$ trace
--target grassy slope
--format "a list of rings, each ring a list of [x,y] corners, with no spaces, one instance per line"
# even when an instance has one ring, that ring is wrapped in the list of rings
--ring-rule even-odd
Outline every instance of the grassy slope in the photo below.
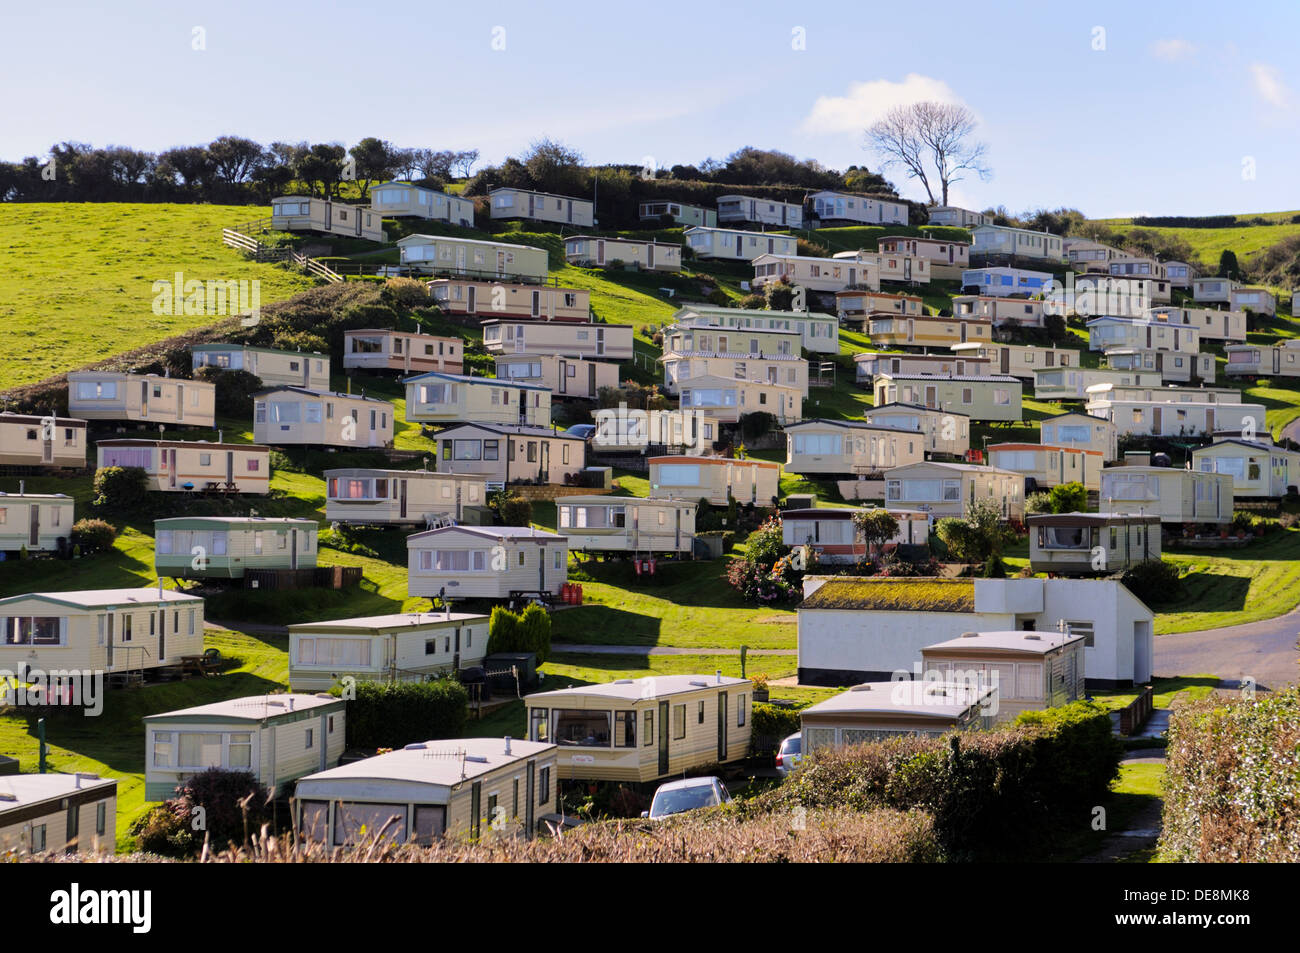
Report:
[[[7,332],[0,336],[0,389],[33,381],[212,322],[219,316],[152,314],[153,281],[172,281],[179,270],[187,280],[260,280],[260,303],[266,305],[310,286],[309,280],[274,265],[249,262],[220,243],[220,229],[270,212],[257,207],[204,205],[57,203],[53,204],[0,204],[0,248],[5,250],[6,267],[0,271],[0,324]]]

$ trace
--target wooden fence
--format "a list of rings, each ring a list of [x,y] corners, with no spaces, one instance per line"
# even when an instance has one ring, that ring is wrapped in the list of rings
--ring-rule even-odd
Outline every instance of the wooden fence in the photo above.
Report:
[[[1130,735],[1141,728],[1154,711],[1154,689],[1148,685],[1143,688],[1136,699],[1119,712],[1119,729],[1121,734]]]
[[[330,566],[295,569],[249,569],[245,571],[243,586],[247,589],[282,591],[309,588],[321,588],[339,590],[359,584],[362,577],[362,568],[354,566]]]

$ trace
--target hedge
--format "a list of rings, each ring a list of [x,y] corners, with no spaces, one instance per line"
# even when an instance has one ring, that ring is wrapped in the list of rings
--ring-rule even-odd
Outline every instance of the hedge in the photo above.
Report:
[[[358,682],[355,686],[355,697],[349,700],[346,713],[347,746],[367,749],[403,747],[407,744],[429,740],[460,737],[466,721],[468,694],[464,686],[451,678],[426,682]],[[336,686],[332,693],[340,696],[342,687]]]
[[[784,738],[801,731],[801,717],[798,709],[779,707],[771,704],[755,703],[752,708],[751,737],[751,751],[755,756],[773,755]]]
[[[1174,709],[1168,735],[1162,832],[1159,844],[1159,859],[1168,862],[1300,862],[1300,689],[1292,687],[1285,691],[1232,699],[1210,698]]]
[[[799,769],[785,784],[749,803],[756,811],[833,808],[923,810],[933,815],[936,839],[949,860],[989,860],[1024,859],[1050,843],[1053,827],[1087,824],[1091,807],[1106,798],[1110,782],[1117,776],[1121,747],[1112,734],[1109,712],[1087,701],[1033,714],[989,732],[954,732],[937,739],[903,736],[882,742],[822,749],[804,756]]]

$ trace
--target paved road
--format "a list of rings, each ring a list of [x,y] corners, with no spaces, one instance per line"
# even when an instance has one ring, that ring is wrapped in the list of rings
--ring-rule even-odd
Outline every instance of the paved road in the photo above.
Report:
[[[1300,635],[1300,608],[1287,615],[1268,620],[1220,629],[1155,636],[1154,673],[1158,676],[1187,675],[1209,673],[1217,675],[1226,683],[1224,687],[1236,687],[1242,678],[1253,677],[1258,687],[1275,690],[1300,681],[1300,653],[1297,649],[1297,640]]]

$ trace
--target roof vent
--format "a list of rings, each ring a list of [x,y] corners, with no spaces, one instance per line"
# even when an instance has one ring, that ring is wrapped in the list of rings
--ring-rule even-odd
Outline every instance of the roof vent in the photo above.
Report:
[[[977,638],[980,634],[977,632],[970,631],[968,632],[963,632],[960,637],[964,639],[967,638]]]
[[[1037,634],[1028,634],[1023,637],[1027,640],[1037,641],[1041,641],[1041,636]]]
[[[504,747],[504,754],[508,756],[512,755],[511,748],[511,736],[505,736],[504,739],[505,744]]]
[[[412,743],[404,746],[403,750],[426,750],[426,743]]]
[[[15,802],[18,800],[17,795],[9,792],[0,792],[0,801]]]
[[[634,679],[618,679],[614,681],[614,684],[634,684]]]
[[[863,683],[865,684],[856,685],[851,687],[850,691],[855,692],[864,692],[873,690],[870,684]]]
[[[708,683],[703,680],[694,679],[689,682],[690,686],[699,687],[707,687]]]
[[[477,755],[465,755],[465,761],[479,763],[488,763],[488,757]]]

